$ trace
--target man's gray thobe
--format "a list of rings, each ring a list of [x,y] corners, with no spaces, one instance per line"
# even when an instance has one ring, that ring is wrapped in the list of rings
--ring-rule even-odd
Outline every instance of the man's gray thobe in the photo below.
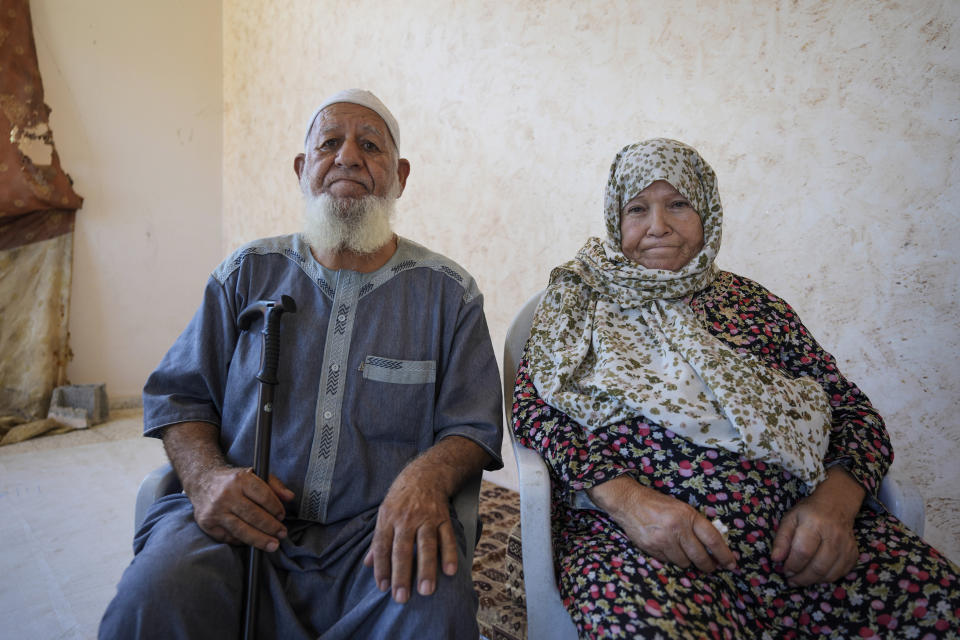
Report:
[[[148,380],[144,392],[145,435],[159,437],[166,426],[187,421],[209,422],[220,427],[220,444],[230,465],[252,466],[261,352],[261,318],[246,333],[237,329],[237,316],[249,303],[290,295],[298,311],[282,316],[278,380],[274,404],[270,471],[297,495],[288,508],[288,536],[267,559],[260,626],[271,638],[475,637],[476,600],[462,548],[462,527],[453,519],[462,550],[456,577],[439,576],[434,596],[414,596],[403,606],[375,587],[372,570],[361,565],[376,525],[376,512],[392,482],[409,461],[446,436],[457,435],[473,440],[493,458],[490,468],[500,467],[500,382],[479,293],[474,280],[457,264],[402,237],[391,260],[374,272],[330,271],[317,262],[299,234],[256,241],[238,250],[212,273],[197,314]],[[245,548],[216,543],[194,524],[191,502],[182,494],[158,500],[135,539],[135,555],[101,624],[101,637],[234,637],[238,634]]]

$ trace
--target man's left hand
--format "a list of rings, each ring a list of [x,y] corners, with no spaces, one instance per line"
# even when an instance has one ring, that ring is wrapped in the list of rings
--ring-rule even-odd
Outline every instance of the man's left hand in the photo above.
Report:
[[[373,566],[376,583],[382,592],[392,588],[393,599],[403,604],[409,599],[414,560],[416,556],[416,586],[420,595],[431,595],[435,589],[439,556],[444,574],[451,576],[456,573],[458,556],[456,539],[450,518],[448,498],[434,487],[428,486],[408,468],[397,478],[380,507],[372,545],[364,560],[365,566]]]
[[[811,584],[833,582],[843,577],[855,566],[859,553],[854,531],[854,521],[865,493],[863,488],[842,467],[829,468],[827,479],[818,486],[812,494],[793,507],[782,519],[774,541],[771,557],[772,562],[783,562],[783,570],[791,586],[806,586]]]
[[[468,477],[480,473],[490,458],[486,452],[470,440],[455,435],[442,440],[408,465],[394,481],[379,509],[372,544],[364,559],[364,565],[373,568],[375,580],[381,591],[391,590],[394,601],[402,604],[409,600],[411,593],[411,580],[415,578],[416,592],[426,597],[436,590],[438,562],[446,576],[454,576],[458,568],[458,549],[449,504],[450,498]]]

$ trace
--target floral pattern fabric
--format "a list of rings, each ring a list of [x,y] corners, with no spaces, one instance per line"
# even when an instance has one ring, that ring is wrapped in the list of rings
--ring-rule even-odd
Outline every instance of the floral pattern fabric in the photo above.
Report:
[[[636,416],[600,429],[588,430],[540,398],[525,358],[518,371],[514,408],[514,429],[522,443],[539,451],[550,467],[553,487],[553,536],[561,595],[583,638],[957,638],[960,625],[960,570],[882,509],[874,497],[893,456],[883,421],[860,390],[841,375],[833,358],[811,337],[790,306],[756,283],[730,273],[721,273],[712,285],[688,299],[689,307],[711,334],[737,351],[754,356],[770,368],[791,377],[806,376],[818,383],[831,401],[831,429],[825,464],[842,464],[869,492],[855,525],[860,554],[856,567],[839,582],[801,587],[789,587],[781,568],[768,559],[779,522],[789,509],[810,492],[805,483],[780,466],[718,448],[697,445],[660,425],[652,416]],[[738,557],[737,570],[718,569],[711,574],[658,561],[640,551],[610,517],[600,510],[575,508],[576,493],[626,473],[641,483],[684,501],[726,525],[728,544]]]
[[[555,269],[534,318],[529,345],[531,372],[537,388],[546,401],[589,429],[608,427],[635,415],[653,415],[659,424],[699,444],[723,448],[782,465],[813,487],[825,477],[822,462],[829,429],[828,400],[816,383],[804,377],[787,377],[763,365],[754,355],[740,353],[716,339],[704,329],[684,298],[706,288],[719,274],[714,262],[721,242],[722,212],[715,173],[694,149],[682,143],[666,139],[654,139],[624,147],[611,166],[605,198],[606,239],[591,238],[573,260]],[[623,205],[655,181],[666,180],[688,199],[701,218],[705,246],[678,272],[646,268],[627,258],[620,249],[620,216]]]

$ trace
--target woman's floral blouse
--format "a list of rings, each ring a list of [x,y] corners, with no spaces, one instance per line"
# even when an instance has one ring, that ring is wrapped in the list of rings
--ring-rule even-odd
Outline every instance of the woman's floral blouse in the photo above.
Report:
[[[807,493],[806,485],[778,467],[690,443],[643,416],[589,432],[539,398],[524,360],[519,368],[514,400],[514,429],[521,443],[538,451],[548,463],[553,481],[553,529],[560,588],[566,605],[583,637],[773,637],[957,637],[960,602],[957,568],[884,511],[875,496],[894,454],[883,422],[865,395],[839,373],[834,358],[818,345],[788,304],[751,280],[723,271],[713,284],[688,299],[710,332],[739,350],[748,351],[790,376],[808,376],[816,380],[832,399],[832,431],[825,465],[842,464],[869,492],[855,529],[861,553],[857,567],[839,583],[792,588],[768,556],[780,518]],[[739,559],[737,571],[718,570],[711,574],[661,563],[639,551],[612,519],[591,504],[582,491],[623,474],[699,508],[709,519],[719,518],[728,529],[727,542]]]

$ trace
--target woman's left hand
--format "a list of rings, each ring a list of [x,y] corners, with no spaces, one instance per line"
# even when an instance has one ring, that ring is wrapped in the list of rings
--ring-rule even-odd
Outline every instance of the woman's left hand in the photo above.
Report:
[[[845,575],[855,566],[859,553],[854,533],[854,521],[865,494],[863,487],[841,467],[833,467],[827,470],[827,478],[806,498],[792,508],[782,519],[774,541],[771,557],[773,562],[783,562],[783,569],[790,585],[799,586],[836,581]]]

